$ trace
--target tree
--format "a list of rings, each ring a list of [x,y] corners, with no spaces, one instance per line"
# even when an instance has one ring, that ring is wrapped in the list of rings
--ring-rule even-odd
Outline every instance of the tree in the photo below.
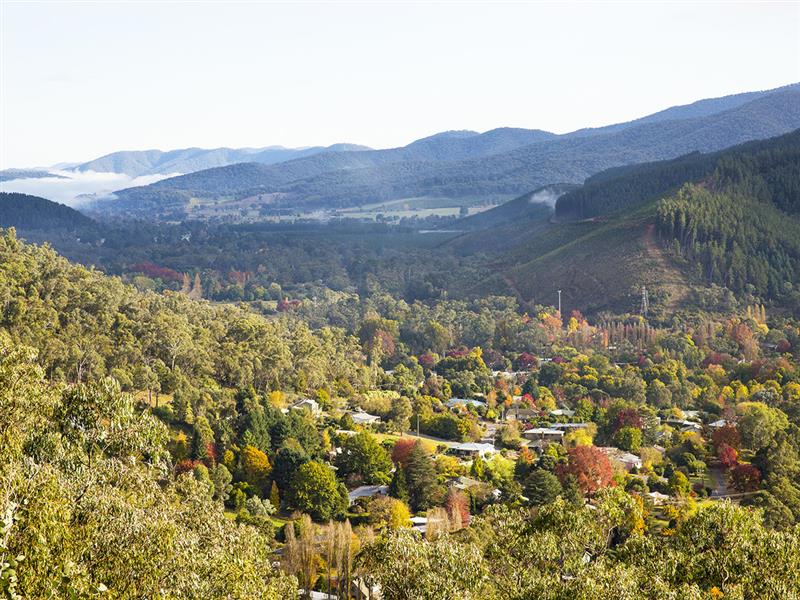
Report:
[[[408,486],[410,503],[414,511],[425,510],[431,505],[431,498],[436,485],[436,476],[434,464],[429,454],[424,450],[422,443],[418,441],[412,448],[405,465],[405,473]]]
[[[524,492],[530,504],[537,506],[550,503],[558,496],[562,493],[562,486],[559,480],[553,473],[540,469],[536,469],[527,477],[524,483]]]
[[[368,508],[370,516],[369,523],[380,528],[387,527],[390,529],[396,529],[410,526],[410,513],[406,504],[400,500],[390,497],[383,497],[379,496],[369,501]]]
[[[746,447],[756,451],[767,446],[774,438],[778,431],[788,428],[788,419],[782,411],[772,408],[761,402],[743,402],[736,407],[740,414],[738,426],[742,441]]]
[[[401,465],[397,464],[393,473],[392,476],[388,491],[389,496],[396,498],[406,503],[408,503],[410,499],[408,487],[406,480],[405,471]]]
[[[267,494],[269,490],[269,486],[271,467],[268,457],[260,450],[252,446],[245,446],[242,450],[240,459],[241,463],[242,478],[256,489],[262,497]]]
[[[471,518],[469,508],[469,504],[465,495],[454,487],[450,487],[445,498],[445,509],[448,515],[452,530],[457,530],[468,525]]]
[[[612,437],[612,444],[625,451],[630,452],[638,452],[641,447],[642,439],[642,430],[635,427],[625,426],[616,431]]]
[[[420,540],[415,532],[398,530],[380,538],[365,548],[359,555],[359,564],[381,588],[381,596],[386,600],[406,600],[412,598],[431,600],[449,600],[455,598],[469,599],[482,597],[481,590],[485,577],[484,561],[478,549],[473,545],[463,545],[454,541],[448,536],[442,536],[433,541]]]
[[[231,484],[233,477],[229,470],[222,464],[217,464],[211,469],[210,473],[211,481],[214,487],[214,498],[223,502],[227,502],[229,494],[232,488]]]
[[[725,424],[725,425],[715,430],[712,434],[712,441],[715,448],[718,448],[724,444],[736,450],[740,449],[741,440],[738,428],[734,425],[730,424]]]
[[[284,495],[290,492],[291,484],[291,479],[301,466],[310,460],[308,456],[303,450],[293,446],[284,446],[276,453],[272,470],[272,477],[273,481]]]
[[[669,491],[672,495],[678,497],[688,497],[691,493],[691,484],[686,476],[680,471],[675,470],[669,479],[668,484]]]
[[[309,514],[317,521],[325,521],[343,514],[346,509],[348,502],[346,489],[339,483],[330,467],[318,461],[310,461],[302,465],[292,478],[292,504],[296,509]]]
[[[734,448],[723,443],[718,448],[717,456],[720,462],[725,469],[729,469],[738,464],[738,453]]]
[[[568,451],[568,462],[564,465],[559,465],[558,472],[563,483],[566,476],[571,475],[576,478],[578,486],[584,494],[591,494],[602,488],[612,484],[613,470],[608,456],[596,446],[579,446]]]
[[[751,492],[756,490],[760,487],[761,479],[761,474],[758,468],[750,464],[737,464],[730,472],[731,484],[738,492]]]
[[[345,477],[352,475],[360,476],[366,484],[386,484],[389,480],[389,472],[393,466],[389,454],[375,439],[372,435],[366,432],[362,432],[352,436],[347,437],[342,444],[341,452],[336,459],[336,465],[340,476]]]
[[[395,464],[405,465],[407,459],[413,448],[418,442],[417,438],[406,437],[402,437],[396,441],[393,447],[391,458]]]

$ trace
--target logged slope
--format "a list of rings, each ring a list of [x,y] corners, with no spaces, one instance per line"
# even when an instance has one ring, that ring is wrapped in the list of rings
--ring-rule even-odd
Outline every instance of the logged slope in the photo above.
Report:
[[[451,198],[498,200],[512,198],[526,191],[555,182],[579,183],[592,174],[613,167],[674,157],[694,151],[710,152],[747,141],[781,134],[800,127],[800,89],[792,87],[759,96],[722,112],[688,118],[635,122],[606,132],[583,135],[554,136],[537,132],[535,141],[509,151],[493,153],[503,145],[492,138],[497,135],[507,145],[509,137],[522,142],[530,133],[522,134],[517,130],[501,130],[478,135],[436,136],[436,142],[473,147],[480,141],[482,150],[490,154],[459,160],[438,160],[441,153],[426,146],[425,152],[411,151],[418,142],[402,149],[352,153],[328,153],[269,166],[255,165],[237,165],[165,180],[146,187],[123,190],[118,201],[98,207],[105,212],[155,217],[166,206],[178,218],[191,199],[226,200],[254,197],[267,208],[290,209],[343,207],[396,198],[431,196]]]
[[[536,302],[551,302],[556,290],[561,289],[565,308],[595,312],[602,310],[639,310],[642,285],[647,286],[656,313],[666,317],[685,302],[691,287],[715,284],[738,294],[749,293],[800,309],[800,289],[795,289],[800,273],[800,130],[777,138],[750,143],[710,155],[695,154],[673,161],[642,165],[598,175],[582,188],[563,196],[557,203],[560,214],[585,218],[564,220],[522,240],[492,261],[497,277],[479,283],[468,293],[484,293],[504,285],[526,300]],[[488,241],[497,236],[498,230],[488,229],[478,233]],[[723,301],[725,291],[712,293],[710,302]]]

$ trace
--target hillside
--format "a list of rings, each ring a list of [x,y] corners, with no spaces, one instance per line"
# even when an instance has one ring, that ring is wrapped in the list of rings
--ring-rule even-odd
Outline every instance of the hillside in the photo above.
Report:
[[[166,151],[155,150],[115,152],[81,164],[75,167],[76,171],[114,172],[136,177],[145,175],[187,173],[245,162],[264,164],[272,164],[325,152],[336,151],[353,151],[366,150],[370,148],[353,144],[336,144],[328,147],[288,148],[280,146],[273,146],[262,148],[219,148],[213,149],[191,148]]]
[[[361,152],[327,153],[274,165],[235,165],[164,180],[149,186],[122,190],[116,202],[98,205],[97,210],[104,214],[138,215],[151,218],[165,211],[171,217],[190,216],[198,201],[225,211],[225,202],[251,198],[268,213],[272,210],[301,210],[353,206],[381,200],[400,198],[430,197],[497,202],[554,182],[582,183],[584,179],[604,169],[683,155],[694,151],[709,152],[754,139],[778,135],[800,127],[800,90],[793,87],[759,95],[728,109],[730,102],[711,102],[701,109],[669,112],[671,116],[700,115],[687,118],[639,120],[602,132],[568,134],[563,136],[515,130],[498,130],[479,135],[434,137],[436,144],[420,141],[400,149]],[[451,148],[451,160],[441,160],[441,143]],[[497,150],[515,142],[520,145],[513,150]],[[706,115],[716,107],[724,110]]]
[[[561,289],[565,307],[592,312],[603,310],[639,310],[642,285],[648,288],[651,303],[664,315],[681,306],[692,291],[714,284],[720,287],[703,301],[724,302],[724,287],[738,294],[749,293],[794,307],[800,296],[794,288],[800,274],[800,220],[797,216],[800,184],[800,130],[778,138],[750,143],[714,154],[693,154],[679,159],[606,172],[589,180],[585,186],[561,197],[556,204],[560,222],[535,230],[537,235],[524,235],[524,226],[516,229],[517,244],[489,261],[499,274],[470,288],[467,293],[484,293],[504,286],[526,301],[551,302],[557,289]],[[471,235],[488,241],[510,233],[508,227],[483,230]],[[463,238],[451,243],[465,244]]]
[[[53,174],[45,170],[35,169],[6,169],[1,171],[0,172],[0,182],[10,181],[17,179],[28,179],[51,178],[65,179],[62,175]]]
[[[0,228],[14,227],[21,230],[61,230],[80,231],[93,229],[96,225],[94,221],[72,208],[39,197],[18,193],[12,193],[0,192]]]

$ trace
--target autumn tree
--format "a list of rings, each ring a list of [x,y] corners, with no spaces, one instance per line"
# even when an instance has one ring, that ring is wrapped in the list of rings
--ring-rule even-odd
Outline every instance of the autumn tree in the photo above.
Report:
[[[602,488],[611,484],[613,475],[613,468],[607,455],[601,450],[594,446],[579,446],[568,450],[568,462],[564,465],[559,465],[559,475],[563,482],[566,476],[571,475],[575,477],[581,490],[585,494],[591,494]]]

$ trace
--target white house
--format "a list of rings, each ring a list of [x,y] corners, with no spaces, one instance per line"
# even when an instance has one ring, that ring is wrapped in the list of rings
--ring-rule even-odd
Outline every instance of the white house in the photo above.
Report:
[[[607,455],[611,461],[619,463],[628,471],[632,470],[634,468],[640,469],[643,465],[641,458],[633,454],[624,451],[615,447],[600,447],[598,448]]]
[[[466,406],[471,405],[476,407],[476,408],[480,407],[485,406],[485,402],[481,400],[475,399],[452,398],[445,403],[450,408],[460,405]]]
[[[549,415],[556,417],[560,417],[562,416],[570,418],[574,417],[575,411],[563,408],[550,411]]]
[[[466,458],[484,457],[488,455],[492,455],[496,452],[495,448],[492,444],[469,442],[467,443],[462,443],[451,446],[450,451],[454,454]]]
[[[293,404],[290,408],[293,410],[302,410],[306,409],[311,411],[313,415],[318,416],[322,413],[321,409],[319,405],[314,399],[305,398]]]
[[[380,416],[372,415],[362,410],[358,409],[349,413],[353,421],[357,425],[365,425],[377,423],[381,421]]]

